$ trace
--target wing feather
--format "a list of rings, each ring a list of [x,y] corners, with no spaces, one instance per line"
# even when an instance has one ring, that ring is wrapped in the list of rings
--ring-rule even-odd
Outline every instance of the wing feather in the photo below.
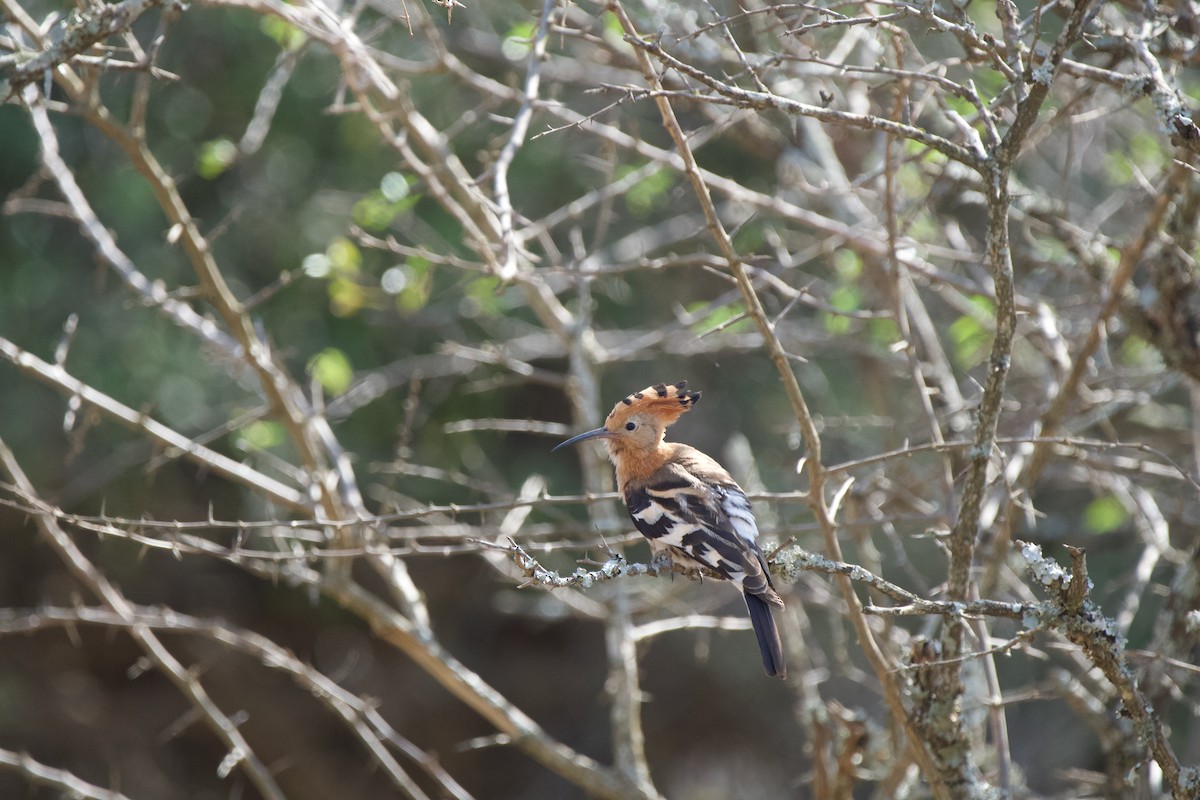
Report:
[[[685,560],[707,567],[722,577],[736,583],[747,593],[763,596],[771,604],[782,604],[771,584],[765,560],[756,542],[758,533],[748,498],[731,478],[719,483],[701,480],[678,465],[671,465],[662,475],[642,486],[626,487],[625,498],[631,516],[638,530],[658,548],[667,548]]]

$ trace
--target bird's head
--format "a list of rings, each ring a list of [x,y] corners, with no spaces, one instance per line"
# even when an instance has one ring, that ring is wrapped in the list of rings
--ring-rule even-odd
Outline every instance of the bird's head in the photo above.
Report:
[[[609,444],[610,452],[633,451],[642,451],[654,448],[662,441],[666,428],[692,407],[702,396],[699,391],[686,391],[687,381],[681,381],[673,385],[659,384],[628,395],[616,404],[608,416],[603,427],[580,434],[557,445],[552,452],[568,445],[595,438],[603,438]]]

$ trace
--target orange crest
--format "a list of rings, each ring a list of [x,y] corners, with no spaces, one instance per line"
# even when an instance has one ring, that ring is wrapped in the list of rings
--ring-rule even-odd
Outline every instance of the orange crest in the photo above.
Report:
[[[676,421],[681,415],[689,410],[701,397],[701,391],[687,391],[687,380],[672,385],[664,384],[655,385],[629,395],[616,404],[606,420],[606,427],[611,430],[620,427],[629,416],[640,413],[649,413],[660,419],[665,427]]]

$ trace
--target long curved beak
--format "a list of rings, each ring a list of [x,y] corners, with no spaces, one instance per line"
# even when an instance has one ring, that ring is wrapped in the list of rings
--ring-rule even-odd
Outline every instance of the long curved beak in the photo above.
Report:
[[[555,446],[550,452],[554,452],[562,448],[588,439],[604,437],[611,437],[611,432],[604,428],[599,428],[579,434]]]

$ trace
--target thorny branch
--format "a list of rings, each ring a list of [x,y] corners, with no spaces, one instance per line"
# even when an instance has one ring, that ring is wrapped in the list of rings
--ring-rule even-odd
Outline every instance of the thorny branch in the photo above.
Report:
[[[1060,696],[1100,734],[1108,797],[1197,796],[1195,770],[1180,763],[1164,723],[1176,705],[1193,709],[1196,572],[1193,520],[1200,440],[1183,434],[1200,401],[1165,351],[1171,341],[1193,346],[1200,319],[1188,281],[1144,283],[1139,267],[1153,261],[1193,268],[1190,158],[1200,142],[1180,81],[1195,10],[1092,4],[995,5],[999,34],[956,4],[890,2],[833,9],[799,2],[724,11],[615,2],[599,8],[546,2],[519,27],[485,7],[436,0],[455,20],[417,4],[204,0],[211,17],[251,15],[290,30],[246,124],[235,180],[212,185],[232,194],[304,153],[274,154],[281,106],[326,93],[307,113],[354,117],[389,155],[369,168],[400,172],[416,201],[381,228],[357,219],[344,231],[366,257],[350,282],[372,310],[405,330],[353,352],[396,353],[393,363],[357,364],[351,390],[325,405],[320,385],[302,387],[303,342],[275,339],[313,322],[279,324],[307,268],[269,263],[267,278],[241,265],[236,208],[205,234],[206,205],[174,149],[188,147],[187,133],[154,117],[162,79],[196,80],[155,63],[185,39],[165,24],[193,9],[159,0],[122,0],[36,21],[18,0],[1,0],[0,93],[30,125],[41,161],[2,209],[13,219],[64,218],[131,295],[130,324],[147,308],[215,352],[258,419],[283,426],[290,451],[249,464],[226,453],[224,436],[244,426],[237,414],[198,435],[143,399],[86,379],[65,339],[51,363],[34,331],[0,331],[0,354],[18,392],[39,381],[66,398],[72,447],[88,448],[90,426],[112,419],[158,450],[150,472],[183,458],[269,507],[210,509],[206,519],[142,519],[83,508],[15,479],[0,506],[30,518],[79,582],[105,605],[0,611],[0,631],[99,624],[135,638],[231,751],[221,772],[239,766],[265,796],[282,796],[278,781],[160,636],[202,637],[289,675],[339,719],[401,796],[469,795],[436,760],[387,724],[385,713],[258,633],[194,616],[130,604],[71,537],[231,564],[263,580],[307,587],[360,619],[537,764],[597,797],[657,797],[654,778],[673,774],[665,739],[647,747],[638,642],[665,632],[746,626],[615,578],[681,571],[668,563],[635,564],[606,547],[633,544],[598,459],[585,453],[583,494],[551,493],[521,454],[524,440],[594,425],[618,379],[667,364],[706,373],[708,404],[754,395],[739,419],[755,449],[734,472],[799,458],[805,489],[778,467],[752,493],[764,537],[820,536],[824,556],[790,544],[774,553],[772,570],[788,584],[789,659],[803,664],[790,742],[828,735],[821,719],[844,719],[822,676],[833,672],[884,698],[878,764],[867,747],[813,747],[822,786],[848,794],[870,779],[878,796],[915,797],[914,763],[938,797],[1024,791],[1007,745],[1005,705]],[[482,557],[504,577],[560,590],[544,597],[567,616],[602,621],[612,767],[568,747],[488,682],[497,653],[450,653],[407,566],[409,557]],[[105,183],[88,174],[72,125],[81,120],[113,144],[155,197],[169,250],[183,254],[200,289],[160,281]],[[1082,532],[1130,556],[1107,617],[1078,550],[1066,572],[1026,544],[1010,559],[1013,537],[1075,540]],[[1041,656],[1064,675],[1021,694],[995,658],[1048,635],[1064,637]],[[27,756],[0,750],[0,765],[28,782],[87,797],[123,796]],[[338,436],[395,396],[404,418],[373,427],[383,452],[345,448]],[[1127,659],[1133,619],[1162,593],[1169,598],[1144,659]],[[530,554],[599,549],[608,560],[559,575]],[[447,421],[438,407],[458,407],[486,396],[488,413]],[[941,641],[920,639],[910,616],[939,617]],[[315,253],[311,217],[284,223]],[[381,596],[361,584],[355,561],[369,562]],[[303,70],[317,51],[329,53],[319,80]],[[1148,753],[1162,771],[1164,790],[1139,765]],[[321,199],[358,190],[304,185]],[[222,114],[234,119],[237,92],[222,93]],[[358,488],[367,462],[393,459]],[[1146,341],[1128,335],[1124,317],[1136,317]],[[1139,347],[1163,348],[1166,371]],[[6,250],[39,237],[0,237]],[[126,105],[119,76],[136,75]],[[361,319],[315,323],[345,331]],[[834,576],[836,595],[808,573]]]
[[[51,384],[69,396],[99,408],[119,422],[141,431],[171,450],[187,456],[203,466],[244,485],[287,507],[299,510],[308,510],[309,506],[299,491],[226,456],[196,443],[189,438],[105,395],[73,377],[61,366],[48,363],[25,351],[6,339],[0,338],[0,358],[4,359],[35,379]]]
[[[655,100],[666,127],[681,157],[710,232],[726,262],[727,267],[737,280],[744,301],[763,339],[768,353],[778,372],[803,436],[810,487],[809,502],[823,533],[825,545],[834,559],[841,560],[841,551],[835,528],[836,508],[830,506],[825,493],[825,477],[821,454],[821,440],[807,402],[793,371],[790,355],[779,340],[756,292],[747,275],[744,264],[721,220],[713,203],[708,185],[697,169],[695,158],[668,99],[660,94]],[[841,580],[840,588],[859,642],[871,663],[893,714],[898,720],[906,719],[899,688],[883,652],[868,625],[860,603],[847,580]],[[939,796],[946,792],[929,763],[922,743],[911,730],[909,740],[918,761],[923,765],[925,774]],[[661,90],[662,85],[646,53],[638,49],[641,68],[645,79],[652,89]],[[618,2],[611,6],[618,14],[629,41],[640,40],[640,35]]]
[[[925,614],[947,616],[989,616],[1025,620],[1038,612],[1035,604],[980,600],[964,603],[942,602],[927,600],[857,565],[834,561],[791,545],[782,547],[770,564],[772,573],[793,584],[801,571],[848,577],[905,605],[894,607],[867,606],[864,613],[883,615]],[[664,574],[679,574],[698,580],[719,578],[716,573],[700,568],[685,567],[666,558],[645,564],[627,561],[623,555],[609,551],[607,560],[591,570],[579,567],[566,576],[545,567],[516,541],[510,539],[508,546],[482,540],[480,544],[508,555],[528,580],[518,587],[541,586],[548,589],[575,588],[588,589],[598,583],[625,577],[645,576],[658,577]]]
[[[56,627],[93,625],[130,631],[134,626],[167,633],[199,636],[258,660],[267,668],[285,672],[310,695],[324,704],[350,728],[381,769],[385,771],[396,787],[415,800],[429,797],[397,761],[390,750],[397,750],[435,779],[447,796],[462,800],[469,800],[470,795],[427,754],[399,734],[371,703],[350,693],[328,677],[307,665],[266,637],[249,631],[239,630],[215,621],[197,618],[167,609],[131,607],[129,615],[119,615],[107,610],[90,607],[63,608],[41,607],[31,610],[10,610],[0,614],[0,634],[30,633]]]
[[[38,42],[45,48],[35,54],[19,53],[0,58],[0,87],[3,91],[0,104],[20,95],[24,87],[41,79],[47,74],[79,57],[94,46],[130,29],[140,16],[151,10],[166,5],[168,0],[123,0],[113,4],[100,4],[85,11],[73,10],[62,24],[61,36],[51,43],[47,41]]]
[[[0,768],[17,772],[27,777],[31,784],[49,787],[56,790],[64,795],[89,800],[131,800],[128,796],[119,792],[105,789],[82,780],[69,772],[51,767],[38,761],[26,753],[20,753],[5,749],[0,749]]]
[[[540,66],[546,57],[547,40],[551,18],[558,0],[545,0],[530,50],[524,90],[524,99],[513,122],[511,133],[493,166],[495,193],[499,210],[500,234],[503,244],[503,257],[498,275],[502,280],[509,281],[517,277],[518,269],[517,263],[518,253],[522,249],[514,234],[513,209],[508,183],[508,173],[513,161],[525,138],[538,96],[540,81]]]
[[[179,661],[153,632],[134,624],[134,608],[118,588],[103,575],[52,518],[38,515],[35,522],[42,536],[76,579],[129,626],[130,633],[150,661],[169,678],[225,747],[227,753],[218,770],[226,775],[235,769],[243,770],[262,795],[270,800],[282,800],[285,796],[268,767],[255,752],[233,721],[210,696],[196,676]],[[23,470],[4,440],[0,438],[0,471],[26,495],[33,496],[35,492]]]

